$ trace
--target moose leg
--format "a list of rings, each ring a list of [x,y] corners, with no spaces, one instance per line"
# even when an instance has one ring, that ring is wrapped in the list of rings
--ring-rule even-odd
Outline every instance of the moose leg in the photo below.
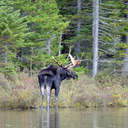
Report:
[[[51,90],[50,86],[46,86],[47,99],[47,110],[49,110],[50,102]]]
[[[41,107],[43,110],[43,106],[44,94],[44,87],[43,84],[40,88],[42,99],[42,107]]]
[[[60,89],[61,88],[57,88],[56,90],[55,88],[55,92],[56,104],[56,109],[58,112],[58,97]]]

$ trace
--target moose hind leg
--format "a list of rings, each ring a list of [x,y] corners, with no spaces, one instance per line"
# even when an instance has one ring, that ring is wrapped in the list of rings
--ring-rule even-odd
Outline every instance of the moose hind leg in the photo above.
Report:
[[[48,84],[46,87],[47,99],[47,109],[49,109],[50,103],[51,90],[51,88]]]
[[[43,105],[44,97],[44,87],[43,84],[40,88],[42,99],[42,104],[41,108],[43,109]]]

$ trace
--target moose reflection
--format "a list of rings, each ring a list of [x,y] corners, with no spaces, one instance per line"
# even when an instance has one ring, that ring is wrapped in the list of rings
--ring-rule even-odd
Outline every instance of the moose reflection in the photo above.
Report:
[[[59,64],[57,60],[54,57],[52,58],[58,66],[56,66],[52,64],[50,65],[46,68],[40,71],[38,75],[38,79],[41,93],[42,97],[42,103],[44,99],[44,89],[46,89],[47,99],[47,108],[49,109],[50,102],[51,90],[54,89],[55,89],[56,106],[56,110],[58,107],[58,97],[60,89],[61,82],[66,79],[68,80],[72,78],[75,79],[79,78],[78,77],[76,73],[77,72],[72,71],[71,68],[77,65],[77,64],[73,66],[74,65],[70,64],[65,66]],[[73,60],[72,58],[71,61]],[[74,60],[75,62],[75,59]]]
[[[44,117],[45,113],[42,109],[41,112],[41,119],[40,124],[41,122],[40,128],[59,128],[59,122],[58,111],[56,108],[55,114],[51,115],[50,113],[50,109],[47,110],[47,113],[46,117],[47,115],[46,119],[46,121]],[[54,118],[53,119],[53,117],[54,117]]]

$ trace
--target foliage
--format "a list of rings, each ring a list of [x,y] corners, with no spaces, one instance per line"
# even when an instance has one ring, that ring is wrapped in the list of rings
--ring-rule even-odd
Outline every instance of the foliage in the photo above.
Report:
[[[120,65],[119,66],[118,61],[122,61],[122,64],[124,60],[123,60],[126,55],[125,50],[127,48],[127,44],[123,43],[126,42],[126,41],[124,37],[127,35],[127,30],[126,32],[127,27],[127,23],[128,23],[126,19],[126,15],[127,15],[126,11],[124,11],[127,7],[126,8],[127,4],[123,1],[121,0],[117,1],[107,0],[109,1],[102,0],[100,4],[100,15],[99,32],[99,56],[101,60],[103,59],[115,61],[115,64],[118,65],[114,67],[113,70],[121,70],[122,65]]]
[[[91,1],[87,0],[85,1],[81,1],[81,10],[78,11],[77,4],[77,0],[74,0],[70,2],[67,2],[67,0],[62,0],[61,2],[58,0],[57,1],[58,5],[60,9],[60,13],[64,16],[69,20],[70,20],[70,23],[67,29],[64,34],[63,39],[63,44],[67,46],[66,47],[70,48],[68,47],[72,46],[72,53],[78,57],[79,58],[81,58],[82,54],[83,51],[87,53],[87,52],[89,53],[91,52],[92,38],[92,16],[92,5]],[[78,29],[78,25],[77,27],[79,20],[80,22],[80,32]],[[87,58],[85,57],[87,56],[83,56],[83,59]],[[78,49],[77,44],[80,44]],[[79,52],[80,50],[80,54]]]
[[[30,34],[27,27],[27,22],[28,24],[27,17],[25,16],[21,17],[20,14],[20,10],[16,10],[16,12],[13,7],[4,6],[0,6],[0,50],[1,48],[0,55],[1,60],[0,67],[1,72],[4,72],[6,74],[15,72],[15,68],[17,67],[16,59],[18,59],[17,56],[20,47],[24,47],[25,38]],[[14,64],[15,62],[15,66]]]
[[[25,0],[19,1],[21,0],[1,0],[0,5],[0,50],[0,71],[6,75],[24,70],[32,74],[34,72],[47,65],[53,61],[50,60],[52,55],[59,59],[60,63],[64,61],[64,57],[61,58],[57,57],[60,49],[63,57],[69,53],[69,49],[71,48],[71,52],[76,58],[85,59],[87,63],[82,63],[82,66],[88,69],[92,69],[92,32],[92,0],[88,0],[78,1],[82,3],[77,3],[77,0],[70,1],[64,0],[61,1],[57,0],[50,1],[40,0],[33,1]],[[100,3],[100,12],[99,35],[99,60],[106,60],[106,64],[107,63],[111,60],[115,62],[116,68],[121,69],[122,64],[117,64],[121,60],[123,65],[123,60],[127,54],[125,51],[127,48],[125,37],[127,36],[127,29],[128,23],[126,19],[127,11],[127,3],[121,0],[117,1],[107,0],[109,1],[103,0]],[[102,65],[106,65],[99,61],[99,69],[102,69]],[[82,5],[78,10],[78,4]],[[104,67],[112,68],[109,65]],[[61,46],[59,46],[59,42],[61,42]],[[61,33],[62,37],[60,38]],[[115,70],[115,67],[112,69]]]
[[[2,55],[0,56],[3,60],[1,65],[5,65],[4,66],[0,68],[0,69],[5,71],[7,75],[8,74],[5,68],[6,64],[4,63],[8,63],[10,62],[13,68],[14,67],[11,72],[16,71],[22,70],[26,68],[32,71],[33,70],[37,70],[40,66],[41,64],[43,68],[48,62],[50,57],[48,56],[53,55],[57,55],[59,50],[57,46],[59,41],[60,33],[62,33],[65,29],[68,26],[69,22],[67,22],[65,18],[60,15],[55,1],[51,1],[51,2],[39,0],[37,1],[33,1],[23,0],[22,2],[18,0],[8,0],[5,2],[2,0],[0,4],[1,4],[0,9],[1,9],[0,16],[1,28],[0,26],[1,37],[1,49],[4,51],[1,51]]]

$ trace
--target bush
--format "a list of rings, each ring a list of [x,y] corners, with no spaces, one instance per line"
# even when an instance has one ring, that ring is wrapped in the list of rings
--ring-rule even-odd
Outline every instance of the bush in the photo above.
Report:
[[[17,108],[25,109],[30,108],[35,108],[39,106],[40,106],[40,101],[41,103],[40,96],[40,92],[38,88],[37,81],[35,77],[31,78],[26,75],[26,74],[23,73],[18,75],[17,80],[13,81],[8,81],[10,80],[5,79],[3,75],[0,75],[0,100],[1,98],[0,103],[0,107],[4,108],[8,108],[12,109]]]

